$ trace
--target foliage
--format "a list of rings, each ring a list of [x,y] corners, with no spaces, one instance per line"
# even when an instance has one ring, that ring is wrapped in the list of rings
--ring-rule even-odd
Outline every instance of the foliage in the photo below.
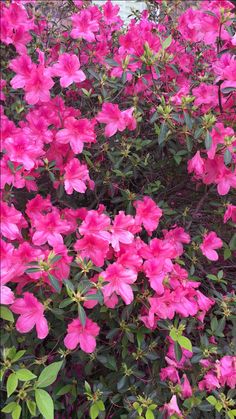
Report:
[[[55,418],[182,418],[235,418],[236,372],[235,341],[235,266],[236,236],[234,232],[236,213],[233,190],[236,186],[236,141],[235,137],[236,105],[235,17],[234,3],[227,0],[200,1],[183,11],[179,1],[156,0],[147,3],[150,7],[141,14],[135,11],[131,21],[126,27],[118,15],[119,8],[108,0],[102,8],[81,0],[62,1],[59,9],[49,10],[52,2],[19,1],[1,2],[1,52],[3,57],[1,86],[2,154],[1,164],[2,270],[1,294],[2,350],[1,374],[2,384],[2,412],[13,419],[34,417]]]

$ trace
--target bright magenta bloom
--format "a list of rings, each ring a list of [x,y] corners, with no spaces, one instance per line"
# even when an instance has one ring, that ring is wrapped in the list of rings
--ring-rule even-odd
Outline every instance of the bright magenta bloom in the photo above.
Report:
[[[87,234],[81,239],[76,241],[74,248],[82,258],[90,258],[94,264],[95,265],[99,267],[103,266],[104,265],[104,261],[106,257],[109,250],[109,241],[105,240],[100,237],[93,234]]]
[[[119,243],[129,244],[133,242],[134,238],[134,236],[129,230],[134,224],[134,220],[132,216],[128,215],[124,215],[126,214],[122,211],[119,211],[119,213],[114,219],[111,229],[112,236],[111,237],[111,244],[115,251],[119,251],[120,247]]]
[[[78,120],[73,117],[69,117],[65,119],[64,125],[64,129],[59,130],[56,135],[56,139],[59,143],[64,144],[70,143],[70,145],[75,154],[81,153],[83,149],[84,143],[92,143],[96,142],[96,138],[94,130],[94,123],[85,118]]]
[[[61,86],[65,88],[69,86],[74,82],[79,83],[85,80],[87,78],[82,70],[78,70],[80,69],[80,62],[78,57],[75,54],[71,54],[65,53],[59,56],[59,58],[58,63],[54,64],[52,68],[52,76],[56,76],[60,77],[60,82]]]
[[[132,302],[134,297],[132,289],[130,285],[136,281],[137,277],[137,272],[132,269],[127,269],[118,263],[116,262],[110,265],[109,265],[107,269],[101,274],[105,281],[109,281],[109,284],[105,285],[102,290],[105,298],[111,297],[114,293],[121,296],[123,300],[127,305]]]
[[[28,224],[24,218],[20,211],[16,210],[14,206],[13,205],[9,206],[3,201],[0,202],[1,225],[1,231],[2,235],[10,240],[22,239],[21,238],[21,231],[19,231],[23,228],[27,228]]]
[[[48,325],[43,313],[44,313],[44,307],[36,298],[31,292],[26,292],[23,294],[23,298],[17,299],[15,301],[11,306],[11,310],[15,313],[20,315],[16,323],[16,329],[21,333],[26,333],[32,330],[35,325],[37,334],[39,339],[44,339],[48,334]]]
[[[209,260],[214,261],[218,260],[218,253],[214,250],[220,248],[224,245],[223,244],[222,240],[218,237],[217,237],[216,233],[212,231],[205,235],[203,242],[200,246],[200,248],[204,256],[206,256]]]
[[[136,209],[136,218],[138,222],[144,226],[149,235],[156,229],[159,223],[159,219],[160,219],[162,215],[162,211],[151,198],[145,196],[142,201],[136,201],[134,202],[134,206]]]
[[[32,242],[36,245],[41,245],[47,242],[52,246],[59,244],[63,244],[63,239],[62,234],[66,234],[71,227],[67,225],[66,221],[61,219],[59,212],[55,207],[53,211],[45,215],[38,214],[34,221],[34,226],[36,230],[33,234],[32,238]]]
[[[94,34],[99,31],[99,24],[97,20],[93,19],[92,13],[87,9],[88,10],[84,10],[79,13],[75,14],[72,15],[71,19],[73,24],[73,28],[71,32],[71,37],[74,39],[80,38],[84,39],[89,42],[91,42],[95,41],[95,36]]]
[[[79,160],[75,158],[70,160],[70,161],[65,167],[64,183],[67,194],[72,194],[74,190],[81,193],[85,193],[86,189],[87,189],[86,182],[90,180],[89,173],[88,169],[86,164],[81,164]]]
[[[87,318],[84,326],[83,327],[78,317],[78,319],[73,320],[68,326],[67,330],[67,334],[64,340],[64,343],[67,349],[74,350],[79,344],[83,351],[87,353],[91,353],[95,350],[96,346],[96,342],[95,337],[99,334],[100,328],[97,324],[88,318]]]
[[[136,127],[136,120],[132,115],[134,108],[131,108],[124,111],[120,111],[118,104],[107,103],[103,103],[102,107],[102,111],[99,112],[96,118],[100,123],[106,124],[105,130],[105,134],[108,138],[112,136],[118,131],[122,132],[127,128],[133,131]]]
[[[236,223],[236,206],[231,204],[228,204],[227,206],[227,210],[225,211],[224,218],[224,223],[225,223],[231,218],[234,223]]]
[[[179,408],[177,403],[177,399],[176,395],[173,395],[169,403],[165,403],[163,408],[160,409],[162,410],[167,414],[166,418],[169,418],[175,415],[179,418],[182,418],[183,416]]]
[[[201,176],[203,174],[204,170],[204,160],[202,159],[199,151],[197,151],[193,158],[188,161],[188,173],[190,173],[194,172],[197,176]]]

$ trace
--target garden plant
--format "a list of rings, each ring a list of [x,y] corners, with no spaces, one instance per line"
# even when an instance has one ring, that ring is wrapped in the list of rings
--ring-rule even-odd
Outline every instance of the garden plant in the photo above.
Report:
[[[83,418],[117,419],[140,418],[232,419],[236,417],[236,300],[235,296],[236,252],[236,135],[236,33],[235,1],[221,0],[188,1],[170,0],[147,0],[147,9],[141,13],[134,11],[128,24],[119,17],[119,7],[110,0],[100,6],[88,0],[12,0],[1,2],[1,186],[1,413],[6,418],[78,419]]]

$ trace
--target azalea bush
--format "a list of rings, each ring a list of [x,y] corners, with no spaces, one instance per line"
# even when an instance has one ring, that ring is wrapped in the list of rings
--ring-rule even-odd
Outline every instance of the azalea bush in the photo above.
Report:
[[[235,2],[226,0],[199,1],[176,16],[176,7],[180,2],[163,0],[147,1],[147,9],[141,14],[135,11],[129,23],[124,23],[119,16],[119,7],[109,0],[100,7],[87,0],[62,0],[58,9],[49,2],[13,0],[1,3],[1,53],[2,57],[1,104],[2,149],[1,166],[1,241],[2,271],[1,294],[2,350],[1,373],[1,412],[7,418],[122,418],[222,418],[233,419],[236,415],[235,297],[236,211],[234,189],[236,185],[236,67]]]

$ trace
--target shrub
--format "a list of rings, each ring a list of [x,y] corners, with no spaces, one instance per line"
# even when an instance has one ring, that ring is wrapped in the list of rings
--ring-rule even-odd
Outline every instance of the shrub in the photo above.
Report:
[[[182,12],[178,18],[174,16],[175,2],[156,0],[141,15],[137,13],[126,27],[118,15],[119,8],[108,0],[101,8],[83,0],[61,1],[59,10],[47,8],[51,2],[15,1],[1,3],[1,49],[3,58],[1,87],[2,153],[1,165],[2,263],[1,299],[2,337],[2,412],[14,419],[31,417],[58,418],[179,418],[236,417],[234,406],[236,376],[235,339],[235,264],[236,236],[233,230],[236,220],[233,190],[236,186],[235,121],[236,78],[234,2],[224,0],[202,1]]]

